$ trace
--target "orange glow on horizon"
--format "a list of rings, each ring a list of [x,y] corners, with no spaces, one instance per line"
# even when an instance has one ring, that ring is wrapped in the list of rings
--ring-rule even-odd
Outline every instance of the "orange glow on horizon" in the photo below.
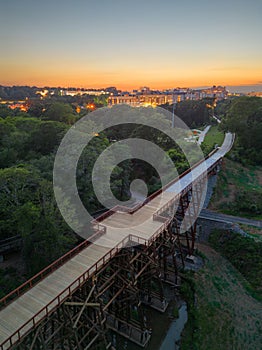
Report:
[[[95,88],[101,88],[111,86],[115,86],[119,89],[126,90],[136,89],[142,86],[148,86],[153,89],[165,89],[177,87],[197,87],[219,85],[225,86],[234,85],[255,85],[261,83],[262,79],[262,71],[260,64],[256,64],[252,67],[245,69],[243,67],[234,69],[226,68],[221,68],[215,69],[205,66],[204,62],[198,65],[192,66],[186,64],[180,70],[176,65],[165,68],[159,63],[160,68],[157,70],[158,65],[146,66],[142,65],[143,68],[130,65],[124,66],[119,65],[118,69],[108,69],[108,71],[97,66],[87,68],[86,66],[77,66],[74,62],[51,66],[47,66],[42,62],[29,65],[14,63],[5,63],[0,70],[1,79],[0,84],[9,86],[16,85],[25,85],[41,87],[50,86],[62,87]]]
[[[261,41],[262,23],[261,18],[262,4],[261,0],[254,0],[251,7],[249,1],[238,1],[237,8],[227,0],[220,1],[219,6],[214,1],[178,1],[166,0],[162,3],[153,4],[146,1],[137,1],[138,5],[131,1],[82,1],[80,7],[73,1],[63,1],[63,6],[57,1],[2,1],[0,14],[1,18],[0,24],[1,32],[0,39],[2,50],[0,58],[0,85],[26,85],[40,87],[58,87],[93,88],[97,89],[114,86],[122,90],[138,89],[142,86],[148,86],[152,89],[170,89],[178,87],[209,87],[215,85],[229,86],[234,85],[262,85],[262,54]]]
[[[160,81],[134,80],[131,82],[126,83],[126,79],[123,79],[124,82],[119,81],[115,81],[93,80],[87,79],[88,83],[80,79],[67,80],[59,79],[1,79],[0,85],[7,86],[22,86],[53,87],[61,87],[65,88],[69,86],[75,88],[93,88],[97,89],[104,88],[111,86],[114,86],[119,89],[124,90],[131,90],[140,88],[142,86],[148,86],[152,89],[160,90],[176,88],[177,87],[184,88],[189,87],[193,88],[202,87],[210,87],[214,85],[227,86],[235,86],[258,85],[262,83],[257,80],[243,79],[233,80],[229,80],[221,77],[221,79],[199,80],[180,80]],[[261,89],[262,91],[262,84]]]

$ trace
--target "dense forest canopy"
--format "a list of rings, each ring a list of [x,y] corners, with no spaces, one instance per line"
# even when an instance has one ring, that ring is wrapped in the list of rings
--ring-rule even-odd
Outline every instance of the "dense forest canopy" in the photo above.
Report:
[[[56,151],[63,137],[74,122],[81,118],[74,110],[70,104],[59,101],[40,101],[34,101],[27,112],[12,110],[2,104],[0,108],[0,240],[17,235],[23,236],[23,253],[28,275],[35,273],[76,244],[79,239],[64,221],[58,209],[54,198],[53,187],[53,167]],[[178,171],[182,172],[189,166],[188,161],[182,151],[173,140],[155,129],[131,123],[106,129],[94,138],[84,150],[79,160],[77,170],[77,183],[79,194],[88,211],[93,212],[102,208],[95,195],[91,180],[92,168],[96,160],[103,150],[115,142],[130,137],[146,139],[155,143],[164,150],[176,164]],[[130,198],[130,182],[137,177],[144,180],[148,185],[148,192],[151,193],[161,186],[159,176],[151,165],[138,159],[129,159],[116,165],[111,176],[111,186],[113,194],[120,200]],[[144,109],[144,113],[153,114],[152,118],[159,122],[163,118],[162,123],[168,127],[171,121],[149,109]],[[126,105],[126,111],[132,119],[132,108]],[[96,118],[92,120],[93,112],[87,122],[91,127]],[[197,155],[191,154],[191,162],[198,161]],[[114,112],[109,118],[119,118]],[[184,141],[184,148],[190,146]],[[127,154],[129,150],[123,149]]]
[[[235,133],[237,137],[234,158],[244,163],[249,163],[262,165],[262,98],[256,97],[250,97],[244,96],[233,100],[232,99],[231,103],[225,102],[225,111],[221,126],[224,130],[228,130]]]
[[[31,100],[28,112],[23,112],[17,109],[13,110],[4,105],[0,105],[0,240],[20,234],[23,238],[23,254],[27,269],[27,276],[31,275],[58,257],[77,243],[79,239],[64,221],[58,209],[54,198],[53,187],[53,167],[56,151],[63,137],[72,125],[90,110],[85,110],[77,114],[75,100],[71,103],[69,95],[66,101],[61,97]],[[180,143],[183,150],[170,138],[155,129],[133,123],[103,129],[84,150],[79,160],[77,170],[77,183],[79,194],[84,205],[90,213],[102,208],[97,199],[91,181],[92,167],[103,150],[115,142],[129,137],[146,139],[155,143],[162,148],[175,164],[179,173],[183,172],[189,165],[198,160],[198,155],[193,152],[190,144],[182,140],[185,135],[182,131]],[[235,152],[235,157],[247,158],[251,161],[261,163],[261,117],[262,99],[252,98],[239,98],[232,100],[227,100],[217,104],[217,110],[224,116],[222,124],[223,129],[236,132],[238,145]],[[120,200],[127,200],[130,196],[130,184],[133,179],[140,178],[147,182],[149,194],[158,189],[162,184],[154,168],[149,164],[138,159],[130,159],[118,164],[113,170],[111,177],[111,188],[114,195]],[[201,100],[203,101],[185,101],[176,105],[174,111],[187,124],[191,127],[200,127],[212,121],[210,117],[213,111],[207,108],[213,101]],[[152,115],[152,120],[160,121],[170,129],[171,123],[170,114],[162,116],[150,108],[145,108],[143,113]],[[91,128],[96,121],[95,113],[90,113],[88,119]],[[110,116],[113,121],[119,119],[115,108]],[[126,112],[132,121],[132,107],[126,106]],[[97,106],[102,106],[106,101],[96,98]],[[87,102],[84,97],[78,96],[79,102]],[[128,155],[129,150],[123,147],[123,151]],[[190,160],[185,157],[190,153]],[[167,108],[172,112],[173,106]]]
[[[205,98],[201,100],[188,100],[177,103],[174,105],[162,105],[163,108],[165,108],[180,118],[187,126],[191,128],[195,128],[203,126],[203,125],[213,123],[211,116],[212,116],[212,108],[209,108],[213,105],[215,98]]]

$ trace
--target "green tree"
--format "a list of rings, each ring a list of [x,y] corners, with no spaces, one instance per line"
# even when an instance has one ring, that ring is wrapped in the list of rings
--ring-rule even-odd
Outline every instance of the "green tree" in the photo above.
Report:
[[[208,99],[202,99],[204,100],[197,101],[189,100],[180,102],[175,105],[175,109],[174,111],[177,116],[184,121],[184,122],[187,126],[191,128],[195,127],[199,127],[205,124],[210,123],[210,120],[209,111],[207,107],[207,104],[212,104],[212,100]],[[171,112],[173,107],[172,105],[168,108]]]
[[[31,101],[30,106],[28,112],[31,117],[35,117],[38,118],[42,117],[46,107],[45,103],[43,101],[35,100],[33,101]]]
[[[262,130],[262,99],[257,97],[248,97],[244,96],[234,100],[228,109],[225,117],[222,121],[221,126],[224,130],[228,130],[237,134],[237,147],[236,149],[237,156],[240,161],[258,164],[262,164],[262,140],[261,136]]]
[[[64,221],[57,207],[53,192],[52,182],[41,178],[41,174],[37,170],[32,167],[12,167],[0,170],[0,239],[2,239],[17,235],[21,235],[23,239],[23,253],[27,268],[28,274],[33,274],[60,256],[76,242],[76,238]]]
[[[14,114],[12,110],[5,105],[0,105],[0,118],[5,118],[9,116],[12,116]]]
[[[20,167],[10,167],[12,168],[1,169],[0,172],[0,235],[2,239],[19,234],[18,216],[17,211],[22,209],[20,208],[28,202],[34,202],[36,198],[36,190],[39,185],[39,177],[36,172],[26,168]]]
[[[47,120],[63,122],[64,123],[71,125],[76,121],[77,117],[74,112],[70,104],[58,102],[54,102],[48,107],[47,108],[43,115],[43,118]]]
[[[63,123],[51,121],[42,121],[39,125],[31,134],[28,141],[27,146],[27,150],[28,152],[32,151],[38,153],[42,155],[47,155],[54,151],[61,141],[68,127]]]

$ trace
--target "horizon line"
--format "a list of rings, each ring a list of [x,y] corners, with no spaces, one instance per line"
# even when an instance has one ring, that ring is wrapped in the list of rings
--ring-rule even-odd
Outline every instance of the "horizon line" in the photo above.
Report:
[[[66,89],[70,88],[79,89],[83,89],[92,90],[90,89],[98,90],[102,90],[110,87],[114,87],[118,90],[136,90],[140,88],[147,87],[152,90],[168,90],[175,89],[180,88],[178,89],[191,88],[202,89],[216,86],[216,87],[220,86],[221,87],[242,87],[261,86],[262,88],[262,82],[259,82],[255,83],[251,83],[245,84],[247,83],[239,84],[221,84],[199,85],[186,85],[184,86],[182,85],[174,87],[154,88],[150,88],[150,86],[146,86],[149,84],[140,84],[139,87],[133,87],[128,89],[119,87],[116,86],[118,85],[110,84],[106,86],[94,87],[90,86],[90,87],[71,85],[66,86],[58,85],[47,85],[43,84],[41,87],[41,85],[29,84],[0,84],[1,87],[27,87],[34,88],[32,87],[41,88],[57,88]]]

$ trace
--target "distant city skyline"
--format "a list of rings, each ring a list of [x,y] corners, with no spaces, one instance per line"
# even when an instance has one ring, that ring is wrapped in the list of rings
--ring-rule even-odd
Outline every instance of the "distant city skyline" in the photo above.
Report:
[[[121,87],[115,86],[112,84],[109,84],[109,86],[101,86],[94,88],[92,85],[84,87],[82,86],[61,86],[63,85],[55,86],[49,86],[45,84],[41,86],[37,85],[20,84],[5,85],[0,82],[0,86],[25,86],[27,85],[32,87],[35,86],[40,89],[51,88],[57,88],[68,89],[72,88],[77,89],[90,90],[95,89],[100,91],[106,88],[111,87],[115,87],[119,90],[124,91],[130,91],[137,90],[141,87],[145,86],[145,84],[138,87],[138,86],[133,87],[129,89],[121,89]],[[261,84],[251,85],[231,85],[225,86],[227,90],[231,93],[243,93],[258,92],[262,92],[262,82]],[[197,89],[206,89],[211,87],[215,85],[213,84],[212,84],[208,86],[179,86],[181,87],[175,86],[171,87],[162,89],[155,88],[155,89],[151,88],[154,90],[164,91],[165,90],[170,90],[179,88],[184,89],[182,88]],[[223,86],[222,84],[218,84],[217,86]]]
[[[155,89],[172,88],[176,86],[189,87],[220,85],[231,87],[236,85],[241,90],[245,89],[244,85],[254,86],[253,92],[260,87],[262,80],[262,47],[261,43],[262,23],[261,19],[262,7],[262,0],[221,0],[217,2],[206,0],[192,1],[156,0],[144,1],[110,0],[47,0],[43,1],[27,0],[10,0],[1,2],[0,23],[0,43],[1,47],[0,68],[0,85],[68,86],[98,88],[112,85],[127,90],[145,85]]]

